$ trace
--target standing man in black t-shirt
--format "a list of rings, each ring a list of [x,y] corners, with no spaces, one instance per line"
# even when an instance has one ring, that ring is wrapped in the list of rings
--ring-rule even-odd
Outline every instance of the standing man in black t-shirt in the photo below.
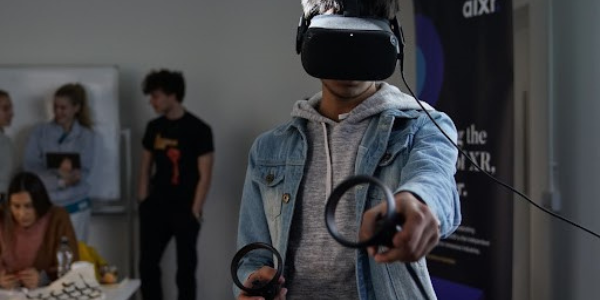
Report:
[[[185,83],[182,73],[167,70],[151,71],[146,77],[142,86],[144,94],[149,96],[150,104],[160,116],[148,123],[143,139],[143,149],[138,192],[141,203],[139,208],[140,220],[140,259],[141,289],[144,300],[162,300],[160,260],[170,239],[174,236],[176,241],[177,269],[176,279],[179,300],[196,300],[196,284],[195,273],[197,262],[197,254],[196,247],[198,234],[202,223],[203,207],[210,186],[214,151],[211,128],[197,117],[186,111],[182,104],[185,92]]]

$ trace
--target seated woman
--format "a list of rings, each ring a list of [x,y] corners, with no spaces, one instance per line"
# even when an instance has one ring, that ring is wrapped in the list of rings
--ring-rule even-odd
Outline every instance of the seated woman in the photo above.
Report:
[[[12,176],[14,168],[14,161],[15,155],[13,145],[9,137],[4,132],[4,128],[10,125],[13,117],[13,112],[12,103],[9,95],[6,91],[0,90],[0,201],[3,201],[5,197],[9,181]]]
[[[28,141],[24,155],[24,170],[37,174],[45,184],[51,200],[55,205],[64,207],[68,211],[78,239],[86,242],[88,233],[91,213],[89,176],[92,168],[94,155],[94,134],[90,108],[88,104],[86,91],[80,83],[62,85],[54,94],[53,105],[54,116],[52,121],[43,123],[35,127]],[[59,162],[54,165],[50,156],[58,157]]]
[[[79,257],[77,242],[67,211],[61,207],[53,206],[42,182],[35,174],[24,172],[16,175],[10,183],[8,193],[8,200],[0,209],[0,287],[7,289],[23,286],[30,289],[45,285],[57,278],[57,251],[59,247],[61,238],[65,235],[69,240],[69,244],[73,254],[73,261],[77,261]]]

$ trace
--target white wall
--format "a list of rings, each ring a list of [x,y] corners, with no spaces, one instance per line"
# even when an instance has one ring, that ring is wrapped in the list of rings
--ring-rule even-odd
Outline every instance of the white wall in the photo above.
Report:
[[[109,1],[85,1],[63,0],[34,2],[20,1],[3,2],[0,11],[0,64],[55,65],[117,65],[120,70],[120,109],[122,125],[133,130],[135,174],[139,163],[140,141],[146,122],[155,116],[140,90],[140,82],[150,69],[164,67],[183,70],[189,86],[184,105],[212,125],[216,146],[216,159],[213,185],[205,209],[205,222],[199,239],[198,299],[232,299],[229,262],[234,253],[239,202],[249,146],[257,134],[289,118],[291,107],[295,100],[311,95],[320,88],[318,81],[305,75],[295,51],[295,31],[301,11],[300,1],[263,0],[205,1],[157,1],[153,0]],[[126,219],[121,216],[96,216],[93,220],[91,242],[123,269],[127,269],[127,251]],[[169,247],[163,263],[166,299],[175,299],[173,247]],[[411,48],[415,39],[412,27],[411,6],[407,3],[402,13],[407,37],[407,70],[414,70],[414,52]]]
[[[531,137],[529,109],[533,103],[530,98],[529,61],[529,11],[527,6],[515,6],[513,17],[513,26],[514,38],[513,42],[514,52],[514,123],[514,177],[515,187],[526,194],[530,194],[530,183],[528,175],[530,171],[529,161],[532,157],[527,155],[530,146],[529,141]],[[531,258],[530,253],[530,243],[531,235],[529,230],[530,214],[530,206],[516,196],[514,196],[514,228],[513,233],[514,237],[513,248],[513,300],[529,299],[530,274],[529,267]]]
[[[527,190],[531,199],[538,203],[542,203],[544,191],[548,190],[548,90],[548,33],[547,0],[523,0],[515,7],[526,11],[526,27],[528,39],[515,41],[528,43],[528,50],[526,66],[516,66],[515,69],[525,73],[515,78],[527,78],[529,111],[526,115],[529,141],[527,141],[528,157],[526,164],[529,171],[525,176],[528,180]],[[552,263],[553,259],[552,242],[553,236],[549,226],[553,221],[546,215],[523,203],[522,199],[516,199],[518,207],[528,212],[528,216],[521,219],[522,223],[515,224],[515,232],[520,232],[528,237],[529,241],[521,241],[521,248],[515,251],[527,251],[528,260],[522,262],[528,265],[524,270],[527,274],[528,284],[519,291],[515,291],[515,299],[533,299],[537,300],[556,299],[552,290],[554,269]],[[523,86],[518,81],[515,86]],[[514,287],[518,287],[520,283],[516,282]]]
[[[232,299],[229,269],[229,262],[235,251],[238,208],[248,149],[253,138],[259,133],[288,118],[291,105],[295,100],[311,94],[318,89],[318,82],[304,75],[298,58],[294,51],[296,25],[301,12],[299,1],[92,1],[3,2],[0,12],[0,64],[103,65],[117,65],[120,69],[121,118],[123,126],[132,128],[135,154],[140,152],[140,142],[145,124],[154,114],[140,91],[140,82],[150,69],[164,67],[182,70],[187,78],[188,90],[184,104],[192,111],[211,124],[214,131],[216,152],[213,186],[205,210],[206,216],[199,243],[199,299]],[[96,217],[91,240],[109,256],[123,265],[124,223],[116,217]],[[166,299],[175,299],[173,249],[169,248],[169,254],[165,262]],[[113,248],[105,245],[115,241],[122,241]],[[134,155],[134,162],[137,167],[139,155]]]
[[[600,220],[598,216],[600,205],[598,198],[600,191],[598,169],[600,169],[600,140],[598,135],[600,104],[600,86],[598,82],[600,75],[600,60],[596,58],[600,52],[600,41],[598,19],[600,12],[600,1],[561,1],[553,0],[553,47],[554,78],[552,82],[556,105],[556,125],[558,169],[558,180],[563,198],[563,215],[574,220],[595,231],[600,233]],[[557,294],[563,299],[587,299],[598,298],[600,290],[596,280],[600,275],[600,264],[596,263],[595,254],[600,253],[600,241],[588,234],[563,225],[554,227],[557,235],[556,252],[556,262],[561,271],[557,276],[556,281],[562,288],[557,290]]]
[[[553,182],[557,191],[562,195],[558,213],[597,232],[600,231],[600,222],[596,214],[600,210],[597,170],[600,166],[600,143],[595,130],[600,126],[597,116],[600,106],[596,100],[600,91],[596,81],[599,76],[600,60],[595,58],[600,48],[600,40],[597,34],[597,16],[600,11],[600,4],[596,1],[530,0],[514,1],[517,17],[525,15],[526,24],[515,23],[515,43],[527,43],[526,60],[515,61],[516,79],[515,87],[528,89],[529,108],[527,124],[529,137],[527,165],[528,191],[532,199],[538,203],[548,206],[543,193],[549,191]],[[521,247],[514,250],[528,251],[526,255],[518,254],[528,266],[526,279],[528,283],[515,282],[516,291],[514,299],[596,299],[600,289],[596,282],[600,274],[600,265],[594,262],[594,254],[600,250],[600,241],[584,232],[533,209],[529,209],[529,217],[520,218],[517,229],[528,231],[520,236],[530,239],[517,241]],[[516,55],[518,59],[522,45],[515,45]],[[555,152],[555,161],[550,160],[551,152]]]

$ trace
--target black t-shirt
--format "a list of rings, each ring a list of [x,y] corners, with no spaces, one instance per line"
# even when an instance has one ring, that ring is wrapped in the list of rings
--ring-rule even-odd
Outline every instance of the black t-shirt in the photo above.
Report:
[[[214,151],[212,132],[210,126],[189,112],[185,112],[183,116],[176,120],[170,120],[163,116],[149,122],[143,138],[143,148],[153,153],[155,169],[151,182],[151,194],[180,197],[184,197],[191,201],[195,193],[196,187],[201,175],[198,169],[198,157]]]

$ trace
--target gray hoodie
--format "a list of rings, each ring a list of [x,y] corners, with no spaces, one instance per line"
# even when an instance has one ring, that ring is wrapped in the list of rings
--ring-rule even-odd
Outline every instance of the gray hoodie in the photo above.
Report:
[[[355,162],[359,145],[372,117],[386,110],[394,109],[403,110],[422,110],[413,98],[403,93],[397,88],[386,83],[379,83],[377,92],[357,106],[349,113],[339,117],[339,122],[324,117],[316,110],[322,98],[321,92],[306,100],[296,101],[291,116],[307,120],[307,161],[294,212],[286,264],[286,284],[289,289],[287,299],[303,299],[310,297],[321,299],[358,299],[357,289],[348,289],[349,282],[356,283],[354,250],[342,247],[328,234],[324,220],[324,214],[326,201],[333,188],[346,178],[354,174]],[[356,236],[354,192],[350,190],[341,199],[336,210],[336,222],[342,234],[346,237]],[[434,110],[427,103],[421,103],[429,110]]]

